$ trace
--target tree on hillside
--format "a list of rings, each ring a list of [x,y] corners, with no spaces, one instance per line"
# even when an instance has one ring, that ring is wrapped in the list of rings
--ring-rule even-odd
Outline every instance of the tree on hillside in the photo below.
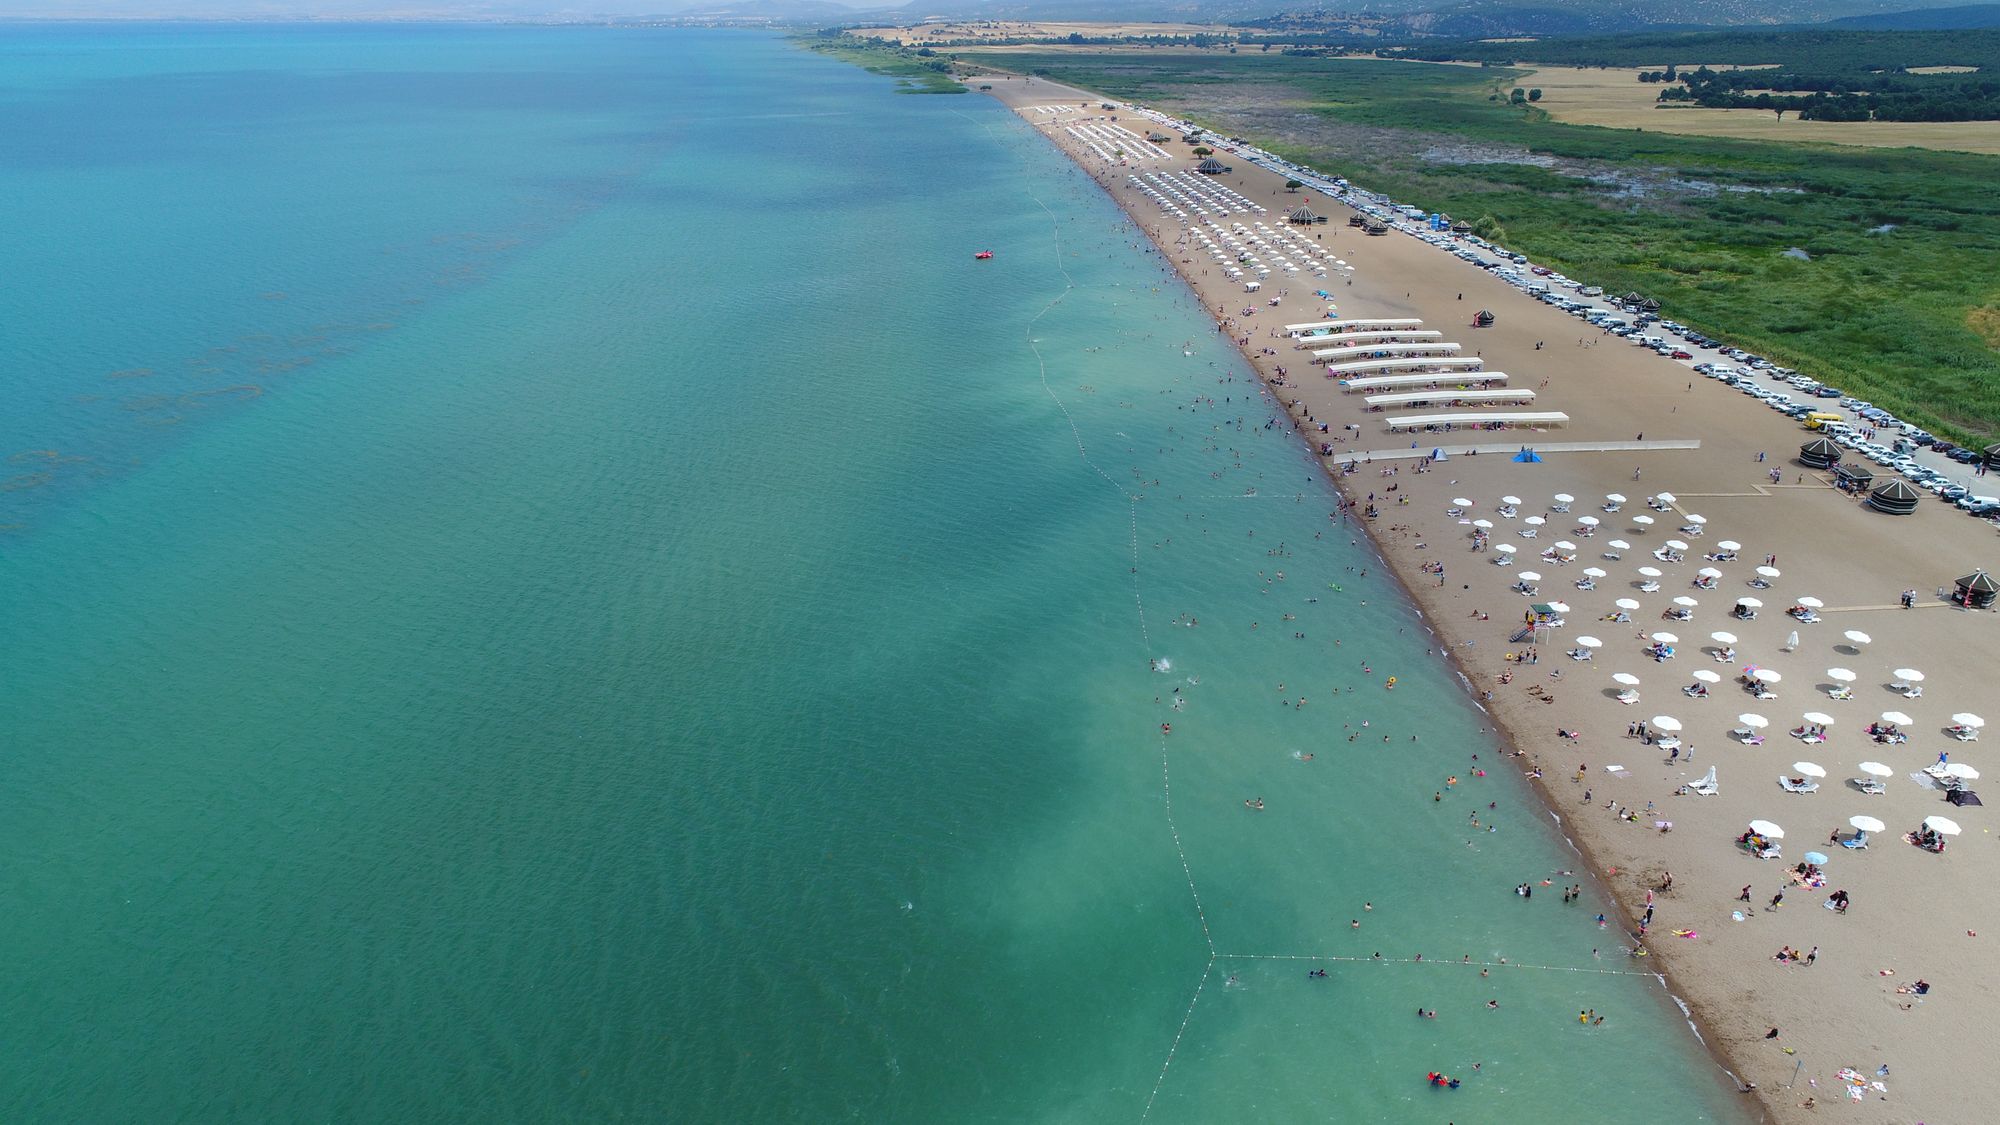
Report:
[[[1512,90],[1510,97],[1510,101],[1515,104],[1525,104],[1526,100],[1526,94],[1524,89],[1517,87]]]
[[[1528,101],[1533,102],[1538,102],[1542,99],[1543,91],[1539,88],[1535,88],[1528,91]]]

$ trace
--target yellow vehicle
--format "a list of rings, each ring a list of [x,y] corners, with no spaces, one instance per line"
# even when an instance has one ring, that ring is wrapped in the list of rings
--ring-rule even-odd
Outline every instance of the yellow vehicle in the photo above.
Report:
[[[1814,411],[1804,415],[1801,422],[1808,430],[1819,430],[1829,423],[1841,422],[1844,416],[1836,412]]]

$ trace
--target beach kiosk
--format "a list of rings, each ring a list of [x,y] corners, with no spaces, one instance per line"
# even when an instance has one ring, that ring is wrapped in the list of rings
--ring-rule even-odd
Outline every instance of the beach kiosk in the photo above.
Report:
[[[1495,316],[1491,311],[1482,309],[1477,312],[1472,321],[1472,327],[1477,328],[1491,327],[1495,321]]]
[[[1837,487],[1850,492],[1864,492],[1871,487],[1875,474],[1863,464],[1843,464],[1834,466]]]
[[[1229,173],[1232,169],[1213,157],[1209,157],[1202,160],[1195,169],[1198,173],[1206,175],[1220,175]]]
[[[1324,218],[1317,215],[1307,206],[1303,205],[1289,212],[1288,221],[1293,224],[1302,225],[1311,225],[1324,222]]]
[[[1971,608],[1991,609],[2000,596],[2000,582],[1996,582],[1985,570],[1979,569],[1956,580],[1954,598],[1957,604]]]
[[[1989,468],[2000,467],[2000,442],[1986,447],[1983,452],[1985,466]]]
[[[1914,512],[1921,494],[1910,484],[1900,479],[1892,479],[1872,489],[1867,502],[1869,507],[1888,514],[1907,515]]]
[[[1800,446],[1799,461],[1810,468],[1823,470],[1831,468],[1840,460],[1841,448],[1833,442],[1825,438],[1817,438]]]

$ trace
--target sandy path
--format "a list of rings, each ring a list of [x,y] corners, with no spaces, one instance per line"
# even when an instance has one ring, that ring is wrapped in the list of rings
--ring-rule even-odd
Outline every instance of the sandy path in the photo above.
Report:
[[[1417,316],[1542,396],[1536,408],[1568,411],[1573,424],[1558,433],[1424,436],[1422,446],[1485,439],[1517,444],[1684,439],[1697,449],[1550,453],[1537,465],[1490,455],[1454,458],[1420,474],[1407,459],[1392,479],[1378,463],[1340,477],[1345,452],[1408,447],[1270,330],[1321,315],[1313,281],[1273,282],[1253,298],[1198,258],[1180,268],[1213,311],[1259,306],[1235,334],[1252,336],[1246,355],[1297,413],[1311,442],[1344,437],[1327,466],[1350,499],[1379,496],[1373,535],[1444,643],[1449,644],[1528,767],[1543,767],[1542,796],[1637,923],[1648,890],[1657,896],[1647,947],[1694,1010],[1697,1028],[1782,1122],[1810,1120],[1805,1100],[1846,1101],[1836,1070],[1891,1068],[1869,1121],[1978,1120],[1993,1094],[1977,1013],[1995,999],[2000,908],[1990,891],[1996,862],[1983,808],[1956,809],[1908,778],[1943,752],[1984,768],[1980,747],[1941,734],[1954,711],[1992,714],[1994,616],[1936,604],[1935,588],[1995,558],[1992,529],[1927,498],[1913,517],[1890,517],[1860,507],[1793,459],[1806,435],[1796,423],[1681,365],[1611,338],[1402,233],[1370,238],[1343,225],[1349,210],[1314,196],[1311,203],[1334,220],[1314,232],[1360,270],[1334,293],[1342,316]],[[1570,603],[1569,625],[1541,646],[1539,663],[1517,667],[1503,660],[1529,599],[1509,589],[1516,571],[1472,550],[1467,519],[1490,516],[1543,577],[1540,596]],[[1126,185],[1125,173],[1046,128],[1176,260],[1180,224]],[[1739,634],[1741,656],[1784,673],[1777,700],[1754,701],[1730,682],[1737,670],[1700,651],[1718,628]],[[1663,714],[1683,720],[1692,766],[1626,735],[1628,722]],[[1103,99],[1046,82],[988,78],[995,96],[1016,107]],[[1296,202],[1277,177],[1238,160],[1226,184],[1271,208],[1270,223]],[[1754,859],[1731,843],[1751,817],[1770,818],[1788,829],[1784,863]],[[1524,516],[1545,512],[1558,491],[1578,499],[1535,540],[1492,511],[1501,494],[1521,495]],[[1900,835],[1933,813],[1951,816],[1967,830],[1941,857],[1904,844]],[[1704,549],[1725,538],[1744,545],[1715,592],[1690,588]],[[1887,822],[1866,852],[1826,846],[1827,834],[1862,812]],[[1694,511],[1711,521],[1682,564],[1648,557]],[[1891,707],[1916,718],[1908,746],[1875,745],[1862,729]],[[1825,889],[1788,885],[1789,866],[1814,847],[1831,855]],[[1895,766],[1886,796],[1864,796],[1843,783],[1865,759]],[[1776,783],[1801,758],[1828,769],[1820,793],[1788,795]],[[1784,733],[1815,708],[1836,717],[1828,743],[1809,747]],[[1664,628],[1682,637],[1678,659],[1659,664],[1643,655],[1638,634]],[[1725,736],[1747,710],[1771,719],[1764,746],[1746,747]],[[1833,665],[1857,671],[1854,700],[1833,702],[1818,688]],[[1921,700],[1889,692],[1890,670],[1909,664],[1928,673]],[[1830,606],[1821,623],[1800,625],[1783,614],[1789,599],[1809,593]],[[1642,703],[1626,708],[1614,700],[1611,671],[1640,675]],[[1783,575],[1769,592],[1748,589],[1751,566],[1775,553]],[[1660,613],[1678,593],[1700,599],[1692,623],[1661,622]],[[1708,700],[1681,695],[1697,667],[1725,675]],[[1573,637],[1590,633],[1606,642],[1592,664],[1564,658]],[[1725,617],[1736,596],[1755,593],[1767,604],[1755,623]],[[1674,794],[1714,764],[1722,792],[1707,798]],[[1580,546],[1572,565],[1541,562],[1540,547],[1566,537]],[[1779,946],[1820,950],[1811,968],[1773,961]],[[1627,595],[1643,602],[1630,625],[1599,620]],[[1648,513],[1643,499],[1662,488],[1679,496],[1677,511]],[[1664,570],[1658,594],[1634,590],[1639,564]],[[1590,513],[1606,521],[1595,539],[1575,536],[1573,519]],[[1591,564],[1611,572],[1589,593],[1572,585]],[[1845,916],[1819,907],[1835,887],[1853,896]],[[1840,648],[1842,631],[1859,628],[1874,637],[1861,651]],[[1894,990],[1921,977],[1937,987],[1922,1001]],[[1617,517],[1596,509],[1613,490],[1632,498]],[[1616,563],[1598,557],[1614,536],[1633,544]],[[1492,329],[1467,326],[1479,307],[1499,314]],[[1464,518],[1445,514],[1454,496],[1476,501]],[[1624,520],[1638,513],[1660,518],[1644,535]],[[1904,588],[1921,591],[1920,609],[1896,605]],[[1262,303],[1286,283],[1293,290],[1276,309]],[[1607,805],[1656,812],[1620,820]],[[1785,905],[1763,909],[1782,885]],[[1797,629],[1799,650],[1780,651]],[[1749,883],[1753,904],[1735,901]]]

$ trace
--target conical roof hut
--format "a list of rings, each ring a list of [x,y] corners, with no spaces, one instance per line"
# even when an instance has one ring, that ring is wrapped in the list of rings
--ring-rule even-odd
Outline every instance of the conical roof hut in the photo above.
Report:
[[[2000,596],[2000,585],[1985,570],[1981,569],[1956,580],[1956,599],[1960,604],[1980,608],[1991,608]]]
[[[1829,468],[1839,461],[1841,454],[1841,448],[1829,439],[1817,438],[1802,445],[1800,449],[1799,460],[1809,467],[1820,469]]]
[[[1209,157],[1202,160],[1196,168],[1197,172],[1208,175],[1221,175],[1231,170],[1214,157]]]
[[[1899,479],[1892,479],[1874,488],[1868,499],[1869,506],[1884,513],[1904,515],[1913,513],[1921,496],[1920,492],[1908,483]]]
[[[1301,206],[1292,210],[1289,215],[1289,222],[1302,225],[1310,225],[1320,221],[1318,216],[1314,214],[1309,206]]]
[[[1986,464],[1990,467],[2000,467],[2000,442],[1986,447],[1983,452]]]

